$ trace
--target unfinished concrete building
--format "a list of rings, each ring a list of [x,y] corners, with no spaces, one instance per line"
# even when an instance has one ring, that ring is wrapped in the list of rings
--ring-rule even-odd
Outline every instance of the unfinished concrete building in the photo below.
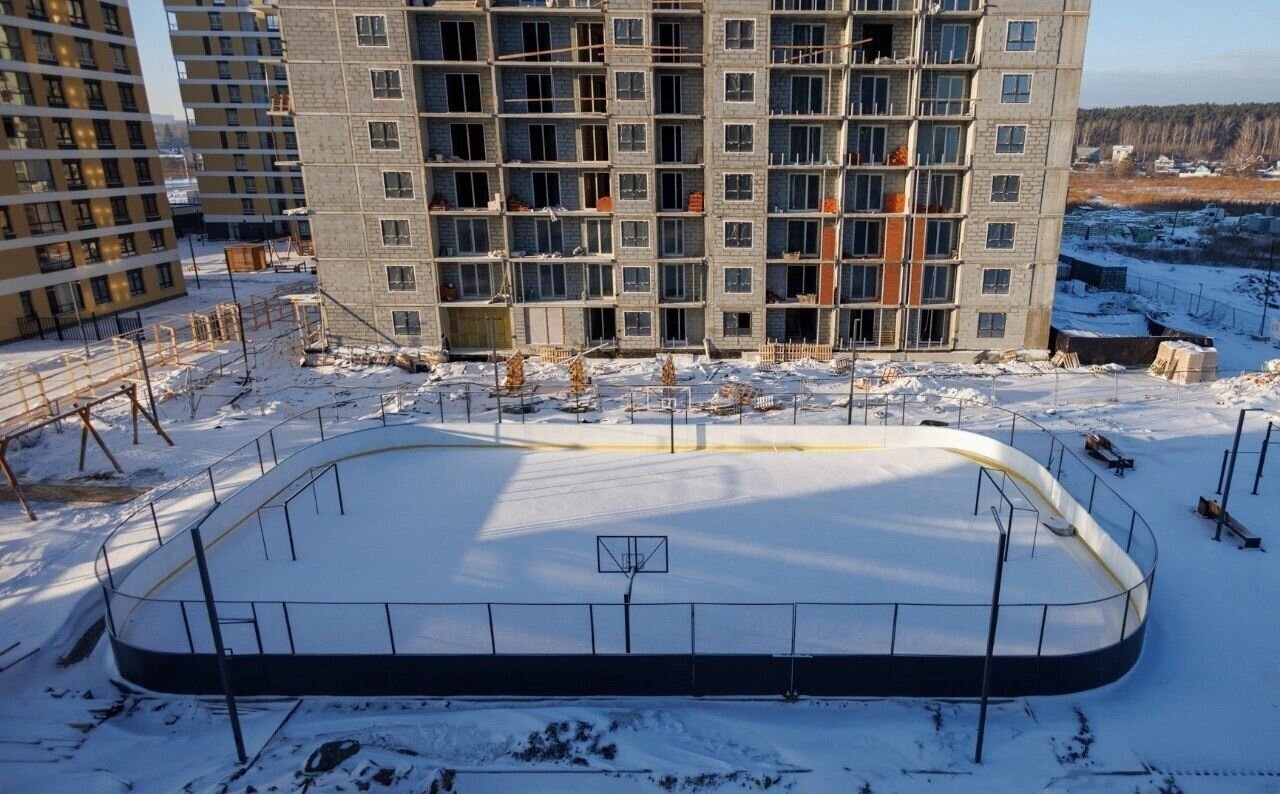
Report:
[[[331,343],[448,347],[455,352],[557,345],[585,348],[608,344],[623,353],[689,349],[725,354],[756,350],[769,341],[800,341],[905,355],[942,355],[994,348],[1046,348],[1090,0],[720,0],[279,0],[286,59]]]

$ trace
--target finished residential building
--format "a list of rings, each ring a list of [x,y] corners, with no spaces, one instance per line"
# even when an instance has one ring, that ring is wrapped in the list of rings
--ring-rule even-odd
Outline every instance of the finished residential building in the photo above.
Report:
[[[317,252],[326,329],[331,343],[441,347],[461,352],[557,345],[635,352],[694,349],[733,356],[772,341],[806,342],[908,355],[1047,346],[1090,0],[1084,0],[417,0],[279,0],[295,121]]]
[[[311,231],[304,216],[287,212],[306,206],[292,117],[288,116],[289,90],[275,3],[268,0],[164,0],[182,100],[186,110],[191,145],[199,165],[196,175],[207,235],[214,240],[263,240],[287,236],[308,240]]]
[[[0,108],[6,145],[0,155],[0,341],[36,335],[61,335],[62,329],[81,322],[94,323],[118,313],[186,293],[127,5],[91,0],[0,0]],[[93,334],[119,326],[95,324]]]

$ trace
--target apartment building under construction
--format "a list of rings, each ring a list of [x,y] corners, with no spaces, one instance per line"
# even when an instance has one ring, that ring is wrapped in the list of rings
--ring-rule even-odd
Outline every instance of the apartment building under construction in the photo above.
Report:
[[[182,100],[186,109],[191,145],[199,166],[197,180],[207,234],[214,240],[258,240],[292,236],[307,239],[311,234],[304,215],[289,212],[306,206],[302,180],[297,164],[297,141],[291,116],[281,110],[289,105],[287,73],[283,63],[279,20],[273,0],[164,0]]]
[[[1046,347],[1090,1],[1083,0],[519,0],[279,0],[293,113],[319,260],[325,319],[331,343],[450,347],[454,352],[557,344],[583,348],[606,345],[625,352],[690,349],[726,354],[759,349],[767,341],[806,342],[903,354]]]
[[[0,160],[0,342],[20,337],[101,338],[138,327],[131,310],[186,293],[128,7],[97,0],[0,0],[0,107],[5,143]],[[131,312],[126,326],[120,312]]]

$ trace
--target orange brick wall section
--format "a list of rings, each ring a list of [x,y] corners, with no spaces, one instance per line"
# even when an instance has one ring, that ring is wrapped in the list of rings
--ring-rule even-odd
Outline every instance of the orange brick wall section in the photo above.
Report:
[[[821,305],[833,305],[835,302],[835,264],[821,264],[819,272],[818,303]]]
[[[837,247],[836,232],[836,228],[834,224],[826,223],[823,227],[821,235],[820,260],[829,261],[834,261],[836,257]]]
[[[906,223],[905,219],[893,218],[887,220],[884,247],[884,256],[886,263],[884,270],[881,298],[882,305],[898,305],[900,296],[902,268],[900,262],[904,252]]]

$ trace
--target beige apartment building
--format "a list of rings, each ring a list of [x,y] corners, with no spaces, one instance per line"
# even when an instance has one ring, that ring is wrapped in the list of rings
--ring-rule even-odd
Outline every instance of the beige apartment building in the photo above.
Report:
[[[445,347],[460,352],[557,344],[632,353],[687,349],[734,356],[773,341],[821,343],[906,357],[971,355],[976,350],[1047,347],[1090,0],[297,0],[279,0],[292,105],[317,252],[326,327],[331,343]]]
[[[93,0],[0,0],[0,107],[5,143],[0,171],[0,341],[29,336],[77,335],[69,329],[81,321],[92,327],[88,336],[107,336],[121,327],[113,323],[115,315],[186,293],[127,5]]]
[[[289,235],[306,239],[311,235],[304,216],[287,212],[305,206],[302,177],[297,165],[297,142],[292,119],[286,112],[289,91],[275,2],[259,0],[166,0],[165,5],[181,95],[186,112],[191,144],[199,167],[196,175],[206,231],[213,240],[259,240]]]

